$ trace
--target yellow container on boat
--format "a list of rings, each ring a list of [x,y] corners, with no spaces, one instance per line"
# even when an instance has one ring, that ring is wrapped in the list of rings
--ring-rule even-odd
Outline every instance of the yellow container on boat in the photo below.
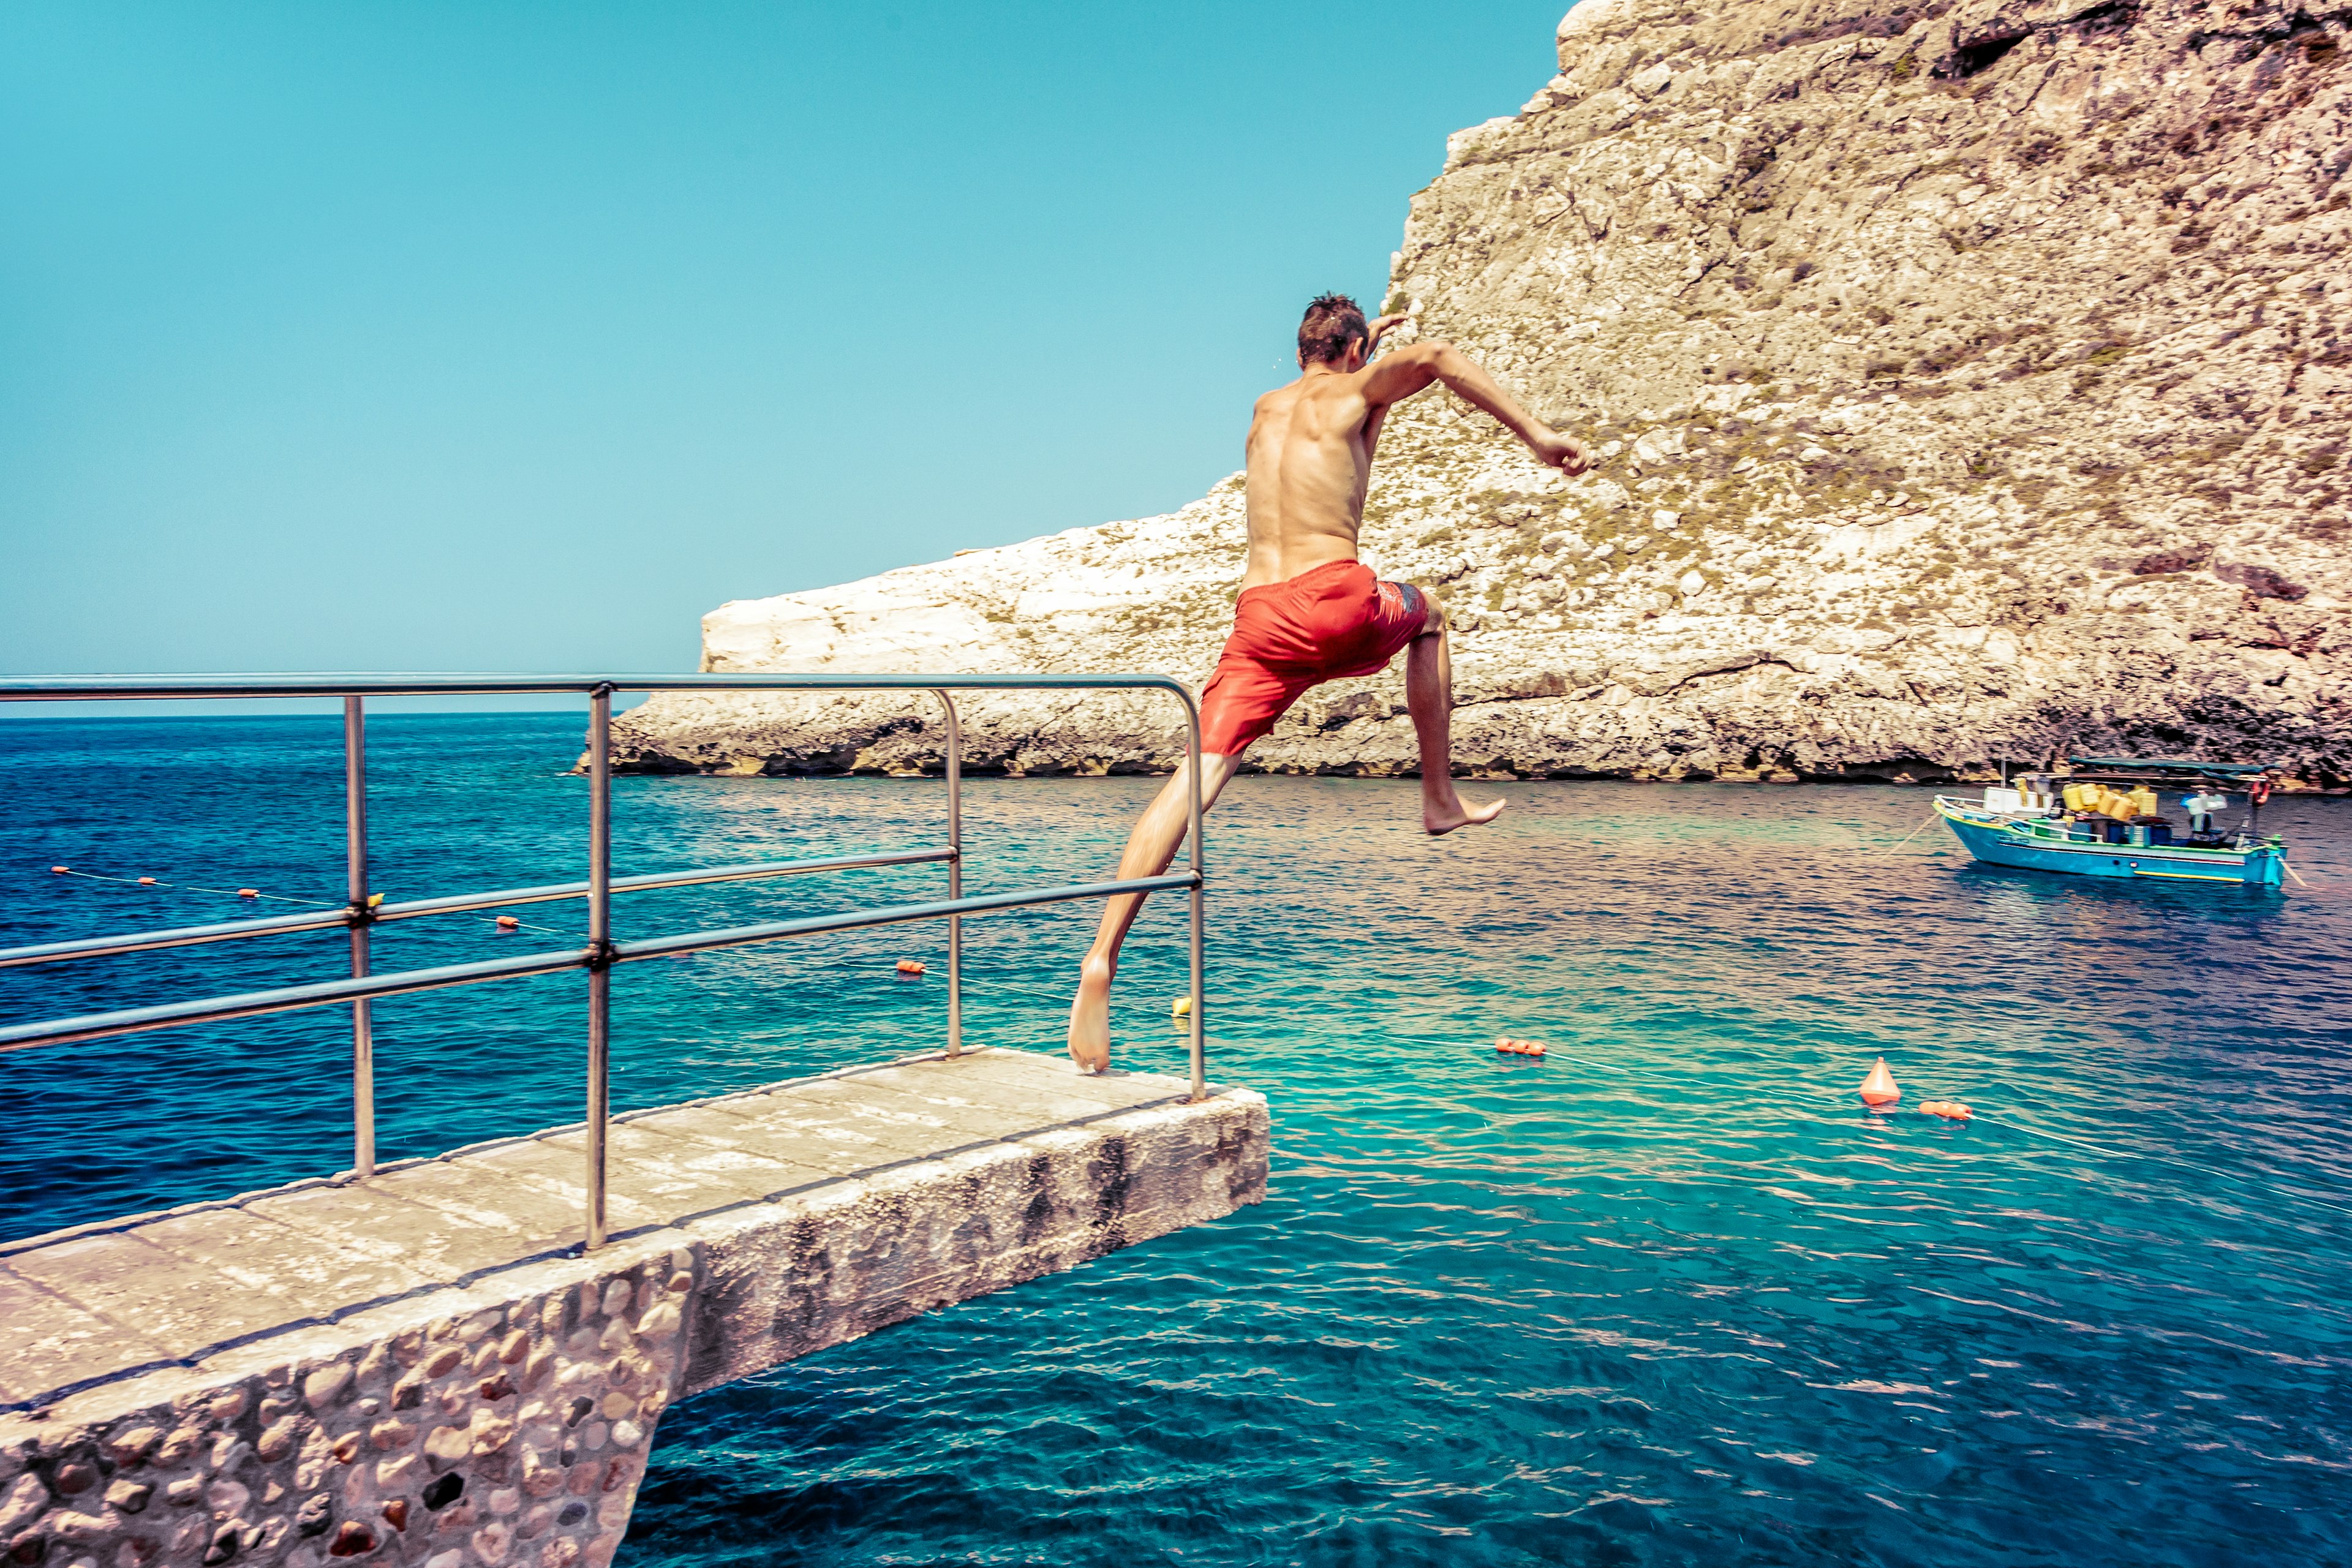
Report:
[[[2099,809],[2096,803],[2100,793],[2100,786],[2089,784],[2069,784],[2063,787],[2063,797],[2067,809],[2077,811],[2090,811]]]
[[[2156,792],[2147,785],[2141,785],[2129,792],[2129,797],[2132,806],[2132,816],[2154,816],[2159,813],[2159,804]]]

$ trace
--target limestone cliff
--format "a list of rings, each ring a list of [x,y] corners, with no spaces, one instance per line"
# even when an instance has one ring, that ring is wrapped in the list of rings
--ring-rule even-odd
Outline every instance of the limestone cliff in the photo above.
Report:
[[[1401,407],[1384,434],[1365,524],[1366,554],[1382,573],[1433,585],[1458,627],[1457,760],[1475,773],[1653,776],[1933,775],[2077,749],[2273,758],[2313,784],[2352,776],[2346,447],[2352,360],[2352,69],[2342,64],[2348,10],[2158,0],[1825,0],[1790,5],[1585,0],[1559,28],[1561,71],[1520,110],[1453,137],[1444,174],[1413,199],[1387,304],[1476,354],[1554,423],[1594,440],[1605,461],[1576,481],[1540,469],[1492,422],[1435,390]],[[711,669],[1154,669],[1202,679],[1222,639],[1241,560],[1244,499],[1237,477],[1172,516],[1081,530],[824,591],[727,605],[704,622]],[[935,768],[939,726],[898,700],[658,699],[614,726],[625,766],[739,772]],[[973,704],[974,764],[1021,771],[1160,769],[1177,743],[1172,704],[1097,698],[1000,698]],[[1265,769],[1380,773],[1412,766],[1399,672],[1316,692],[1253,756]]]

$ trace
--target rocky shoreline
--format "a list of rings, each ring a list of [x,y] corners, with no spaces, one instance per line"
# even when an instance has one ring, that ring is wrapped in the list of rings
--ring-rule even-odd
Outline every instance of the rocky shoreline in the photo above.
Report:
[[[2076,752],[2276,761],[2305,788],[2352,780],[2347,431],[2352,379],[2352,70],[2342,66],[2347,16],[2277,5],[1929,4],[1899,12],[1839,0],[1794,13],[1585,0],[1560,26],[1561,72],[1519,111],[1453,137],[1444,174],[1415,197],[1387,304],[1476,354],[1558,426],[1592,437],[1604,460],[1575,481],[1539,468],[1490,421],[1434,392],[1401,407],[1384,433],[1363,531],[1366,558],[1444,598],[1456,626],[1456,766],[1489,777],[1969,779]],[[1238,475],[1173,515],[1061,533],[814,592],[729,604],[704,619],[705,668],[721,670],[1151,670],[1202,680],[1223,638],[1240,564],[1244,500]],[[942,729],[920,700],[665,695],[614,721],[616,764],[638,773],[935,773]],[[1163,771],[1179,753],[1181,725],[1164,697],[977,696],[962,704],[974,771],[1088,773]],[[1317,689],[1251,756],[1266,772],[1390,775],[1413,771],[1400,672]]]

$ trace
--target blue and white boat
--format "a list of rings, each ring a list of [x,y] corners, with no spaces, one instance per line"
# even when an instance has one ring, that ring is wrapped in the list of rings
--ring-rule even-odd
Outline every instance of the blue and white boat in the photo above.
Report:
[[[2219,764],[2176,759],[2069,758],[2066,774],[2026,774],[2009,784],[1987,788],[1981,802],[1948,795],[1937,795],[1934,808],[1977,860],[2006,867],[2065,874],[2249,886],[2279,886],[2286,870],[2286,848],[2280,835],[2262,836],[2257,818],[2278,771],[2260,764]],[[2185,836],[2176,835],[2177,823],[2156,808],[2158,791],[2192,790],[2179,802],[2191,826]],[[2236,829],[2221,830],[2218,817],[2232,794],[2245,796],[2245,818]]]

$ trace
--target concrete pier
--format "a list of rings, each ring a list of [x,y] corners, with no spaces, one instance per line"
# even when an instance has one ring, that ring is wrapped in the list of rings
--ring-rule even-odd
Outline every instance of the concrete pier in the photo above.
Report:
[[[671,1402],[898,1321],[1033,1279],[1263,1199],[1269,1130],[1263,1098],[1230,1088],[1189,1103],[1182,1082],[1148,1075],[1083,1078],[1057,1058],[987,1048],[846,1071],[614,1120],[608,1150],[612,1245],[580,1257],[584,1133],[577,1127],[471,1148],[353,1180],[310,1183],[0,1246],[0,1568],[323,1567],[331,1557],[453,1568],[603,1568],[621,1541],[658,1416]]]

